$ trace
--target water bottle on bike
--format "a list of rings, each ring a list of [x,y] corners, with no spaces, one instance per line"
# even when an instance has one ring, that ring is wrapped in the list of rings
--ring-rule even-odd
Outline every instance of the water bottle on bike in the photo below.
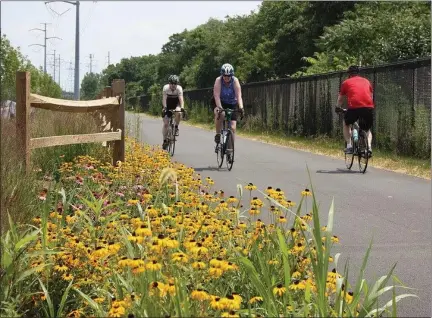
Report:
[[[356,143],[358,140],[358,133],[357,129],[354,128],[353,131],[353,138]]]

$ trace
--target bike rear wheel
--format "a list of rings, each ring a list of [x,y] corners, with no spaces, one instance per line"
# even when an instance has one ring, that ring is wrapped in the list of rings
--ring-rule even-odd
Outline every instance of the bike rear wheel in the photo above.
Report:
[[[230,172],[232,168],[234,161],[234,141],[233,137],[232,132],[228,130],[227,132],[227,136],[225,146],[226,162],[227,168]],[[226,148],[227,150],[229,146],[230,148],[230,144],[232,149],[229,154],[228,152],[227,154]]]
[[[353,147],[353,151],[352,154],[349,154],[345,153],[345,162],[347,169],[351,169],[354,160],[355,146],[353,138],[351,138],[351,143]],[[347,145],[346,141],[345,140],[345,142],[344,144],[346,149]]]
[[[357,150],[358,158],[359,171],[362,173],[365,173],[368,165],[369,155],[369,148],[366,134],[362,129],[359,133],[359,138]]]

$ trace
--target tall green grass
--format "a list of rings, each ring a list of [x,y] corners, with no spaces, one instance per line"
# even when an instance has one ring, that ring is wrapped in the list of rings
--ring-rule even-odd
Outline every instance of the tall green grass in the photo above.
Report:
[[[97,128],[97,123],[94,117],[88,113],[73,113],[55,112],[39,109],[35,113],[34,124],[32,128],[32,138],[41,137],[67,135],[72,135],[94,133],[99,132]],[[55,171],[61,162],[71,162],[76,156],[87,155],[109,162],[110,158],[109,148],[105,147],[100,143],[88,143],[81,144],[58,146],[36,149],[32,152],[32,160],[35,165],[45,173],[49,173]]]
[[[19,223],[25,223],[40,211],[35,207],[39,199],[39,193],[53,180],[55,173],[62,162],[70,162],[76,157],[82,155],[88,155],[106,162],[111,162],[111,152],[109,147],[105,147],[100,143],[93,143],[59,146],[36,149],[31,152],[31,172],[26,174],[18,154],[19,150],[16,140],[16,124],[15,119],[2,119],[1,134],[1,218],[6,221],[9,213],[13,221]],[[98,132],[97,124],[92,114],[79,114],[55,112],[44,110],[36,109],[31,118],[31,138],[73,134],[93,133]],[[6,230],[9,222],[1,222],[1,230]]]

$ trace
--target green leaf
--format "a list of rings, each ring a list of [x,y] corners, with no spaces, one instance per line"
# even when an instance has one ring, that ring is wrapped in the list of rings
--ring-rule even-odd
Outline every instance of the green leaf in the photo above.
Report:
[[[26,244],[37,239],[40,229],[33,231],[32,233],[27,235],[21,239],[21,240],[16,243],[14,248],[15,252],[17,252]]]
[[[98,317],[106,317],[107,315],[107,313],[102,310],[97,303],[93,300],[87,295],[77,288],[73,287],[73,291],[74,289],[82,298],[88,302],[91,307],[95,310],[95,315]]]
[[[48,305],[49,311],[49,316],[54,318],[55,317],[54,306],[51,299],[47,289],[40,279],[38,278],[37,278],[43,290],[44,294],[46,298],[46,301]]]
[[[21,281],[33,274],[34,274],[41,270],[45,268],[48,264],[42,264],[37,266],[24,271],[25,272],[22,272],[20,276],[16,279],[15,284],[16,284]]]
[[[69,284],[65,291],[64,291],[60,304],[57,312],[57,316],[55,317],[61,317],[63,316],[63,312],[66,301],[71,288],[73,283],[73,279],[72,279]]]

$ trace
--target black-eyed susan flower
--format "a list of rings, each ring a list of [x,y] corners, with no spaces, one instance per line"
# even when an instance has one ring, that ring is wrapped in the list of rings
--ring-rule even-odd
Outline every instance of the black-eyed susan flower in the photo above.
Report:
[[[249,210],[250,211],[248,211],[250,215],[259,215],[261,213],[260,208],[259,210],[256,206],[252,206]]]
[[[305,189],[301,192],[302,197],[303,196],[310,196],[312,195],[311,191],[307,188]]]
[[[286,223],[287,221],[287,219],[283,216],[279,216],[278,221],[280,223]]]
[[[205,291],[201,289],[199,289],[192,291],[191,296],[191,298],[194,300],[203,301],[207,300],[211,298],[209,294]]]
[[[69,281],[73,279],[75,277],[70,273],[66,273],[62,275],[62,278],[67,281]]]
[[[254,304],[258,302],[262,302],[263,300],[263,298],[259,296],[254,296],[256,297],[252,297],[249,301],[250,304]]]
[[[211,298],[210,307],[215,310],[222,310],[224,309],[224,305],[221,301],[221,297],[215,296],[212,295]]]
[[[292,284],[289,285],[289,289],[292,290],[304,290],[306,287],[306,285],[304,281],[298,280],[294,280]]]
[[[278,284],[277,286],[273,288],[273,293],[276,295],[281,296],[286,292],[286,288],[281,284]]]
[[[64,265],[55,265],[54,268],[54,270],[60,272],[64,272],[68,270],[68,267]]]
[[[151,260],[150,262],[146,263],[145,267],[147,267],[145,268],[151,271],[157,271],[161,269],[162,267],[162,265],[156,260]]]
[[[193,268],[196,269],[204,269],[208,266],[203,262],[199,261],[195,262],[193,262],[192,265]]]
[[[351,304],[351,303],[353,299],[353,292],[351,291],[347,293],[344,293],[344,297],[345,301],[349,304]]]
[[[251,191],[255,190],[258,188],[252,183],[247,183],[249,184],[245,186],[245,189]]]
[[[240,317],[234,310],[232,310],[228,312],[222,312],[221,317],[229,317],[233,318]]]
[[[331,237],[331,241],[334,243],[339,243],[339,239],[338,236],[334,235]]]
[[[172,256],[172,261],[175,262],[186,263],[188,262],[188,258],[186,254],[180,252],[178,253],[173,253]]]

